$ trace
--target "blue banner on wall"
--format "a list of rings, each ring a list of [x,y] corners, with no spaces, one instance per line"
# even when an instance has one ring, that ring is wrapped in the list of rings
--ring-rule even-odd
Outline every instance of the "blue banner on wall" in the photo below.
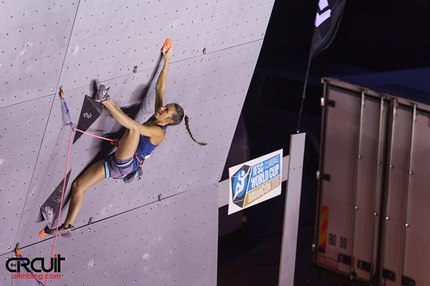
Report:
[[[282,149],[261,157],[233,167],[229,168],[230,183],[229,214],[236,212],[274,197],[281,193],[282,173]]]

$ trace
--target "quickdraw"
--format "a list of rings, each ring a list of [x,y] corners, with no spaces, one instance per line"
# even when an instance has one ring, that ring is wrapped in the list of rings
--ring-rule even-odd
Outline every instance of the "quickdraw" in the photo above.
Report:
[[[24,257],[22,255],[21,251],[19,247],[19,243],[17,243],[15,248],[14,250],[16,258],[20,258],[22,261],[23,262],[27,262],[26,264],[21,264],[24,265],[28,265],[28,261],[29,260],[24,259]],[[34,273],[30,270],[29,271],[30,273],[33,278],[35,279],[39,286],[45,286],[45,284],[44,284],[38,279],[37,278]]]

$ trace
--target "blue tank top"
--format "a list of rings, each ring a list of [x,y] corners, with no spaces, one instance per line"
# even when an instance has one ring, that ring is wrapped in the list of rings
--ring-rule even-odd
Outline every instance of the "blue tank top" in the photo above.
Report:
[[[147,136],[141,134],[136,152],[138,152],[145,157],[152,154],[152,153],[156,148],[157,146],[152,144]],[[135,171],[139,166],[139,161],[135,159],[134,163]],[[152,116],[152,117],[148,119],[145,123],[150,122],[155,120],[156,118]],[[165,132],[168,126],[160,126]]]

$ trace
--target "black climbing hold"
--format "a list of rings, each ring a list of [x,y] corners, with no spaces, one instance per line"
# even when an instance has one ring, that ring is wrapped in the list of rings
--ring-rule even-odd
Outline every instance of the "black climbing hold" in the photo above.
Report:
[[[59,213],[61,199],[64,180],[64,178],[58,185],[52,193],[45,202],[40,208],[41,213],[43,217],[47,223],[49,228],[53,228],[52,227],[58,216],[58,211]],[[71,173],[71,170],[67,173],[66,180],[66,187]],[[64,198],[63,197],[63,201],[64,203]]]

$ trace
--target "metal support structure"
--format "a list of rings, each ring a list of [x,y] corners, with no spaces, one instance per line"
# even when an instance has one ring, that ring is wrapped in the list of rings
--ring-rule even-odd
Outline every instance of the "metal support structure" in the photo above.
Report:
[[[356,213],[360,210],[360,206],[357,205],[357,196],[359,191],[360,173],[360,167],[363,156],[362,151],[363,153],[362,147],[363,127],[364,113],[366,97],[365,99],[365,93],[364,89],[361,93],[360,115],[359,122],[359,130],[358,137],[357,156],[356,168],[355,181],[355,185],[353,203],[353,209],[354,207],[352,223],[353,223],[352,229],[351,240],[352,245],[350,254],[351,258],[351,268],[350,273],[351,277],[355,277],[355,269],[354,265],[355,261],[354,252],[355,234],[356,222]]]
[[[324,160],[325,140],[324,131],[326,127],[327,115],[327,110],[331,106],[324,103],[328,100],[327,95],[328,82],[322,78],[323,88],[323,95],[321,99],[322,114],[321,119],[322,117],[321,132],[322,136],[320,145],[319,168],[316,175],[318,183],[318,186],[316,203],[315,222],[316,222],[314,234],[313,245],[312,244],[313,252],[313,258],[315,262],[317,257],[318,241],[320,227],[319,216],[320,218],[321,208],[322,188],[323,180],[319,174],[324,173],[324,168],[323,164]]]
[[[379,231],[381,206],[380,206],[382,191],[383,184],[384,158],[384,154],[386,127],[385,121],[386,117],[385,110],[385,97],[381,97],[380,102],[380,109],[378,141],[378,146],[376,166],[376,176],[374,194],[373,200],[374,202],[373,209],[372,232],[372,242],[371,253],[372,265],[371,274],[374,275],[376,270],[375,264],[377,260],[378,250]]]
[[[412,128],[410,144],[409,160],[408,177],[408,181],[406,193],[405,209],[404,218],[404,229],[403,238],[404,236],[403,245],[403,250],[402,269],[402,273],[404,273],[405,265],[406,259],[405,261],[406,251],[406,240],[408,232],[409,224],[409,210],[411,198],[410,199],[411,193],[411,188],[413,177],[414,168],[413,163],[415,147],[414,141],[416,133],[417,109],[417,104],[413,104],[412,123],[411,129]]]
[[[397,99],[393,99],[391,103],[392,105],[392,109],[391,130],[390,145],[390,149],[388,153],[388,169],[387,174],[388,174],[387,192],[386,197],[390,196],[391,187],[392,169],[394,168],[393,163],[393,144],[395,136],[395,128],[396,124],[397,110],[398,106]],[[385,221],[383,227],[384,231],[386,228],[386,226],[389,222],[390,218],[388,215],[388,211],[390,208],[390,203],[388,199],[385,208]],[[381,249],[381,265],[384,265],[386,248],[386,246],[383,242]],[[384,272],[381,268],[380,273],[380,281],[384,281],[383,272]],[[385,235],[384,233],[383,239],[385,239]]]
[[[304,152],[306,133],[291,135],[290,155],[289,153],[290,160],[286,194],[285,199],[285,204],[282,241],[279,277],[278,286],[287,286],[294,285],[294,273],[295,269],[297,245],[298,227],[300,203],[303,169]]]

